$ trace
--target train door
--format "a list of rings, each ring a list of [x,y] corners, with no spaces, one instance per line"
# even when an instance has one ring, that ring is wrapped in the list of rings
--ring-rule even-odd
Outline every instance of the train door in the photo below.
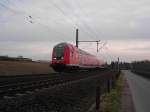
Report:
[[[70,54],[70,63],[75,65],[78,64],[78,53],[76,48],[72,46],[71,45]]]

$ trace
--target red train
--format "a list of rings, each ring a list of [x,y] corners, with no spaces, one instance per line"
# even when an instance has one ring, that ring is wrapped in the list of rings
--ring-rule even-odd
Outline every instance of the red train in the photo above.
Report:
[[[104,61],[98,59],[94,56],[80,49],[79,49],[73,45],[72,44],[64,43],[60,43],[55,46],[54,46],[52,54],[52,58],[51,67],[57,72],[67,71],[75,69],[87,69],[100,68],[104,67],[105,64]]]

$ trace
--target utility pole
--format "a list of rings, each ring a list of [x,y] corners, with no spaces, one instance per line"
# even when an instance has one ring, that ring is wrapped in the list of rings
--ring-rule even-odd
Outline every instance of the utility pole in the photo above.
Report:
[[[78,40],[78,36],[79,32],[78,34],[79,30],[77,28],[76,31],[76,46],[78,49],[78,43],[81,42],[96,42],[97,44],[97,53],[99,50],[99,44],[100,40],[96,41],[80,41]]]
[[[76,46],[78,49],[78,29],[76,29]]]
[[[119,64],[119,56],[118,59],[118,65],[117,69],[118,67],[118,73],[120,69]]]
[[[97,42],[97,53],[99,51],[98,47],[99,45],[99,41],[95,41]]]

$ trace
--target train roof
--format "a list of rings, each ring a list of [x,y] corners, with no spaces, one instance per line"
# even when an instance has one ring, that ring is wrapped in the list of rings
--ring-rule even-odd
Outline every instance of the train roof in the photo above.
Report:
[[[64,42],[63,42],[61,43],[60,43],[56,45],[55,44],[55,48],[57,46],[64,46],[69,44]]]
[[[85,51],[78,48],[79,52],[82,54],[93,56],[95,56]]]
[[[79,51],[79,53],[86,55],[88,55],[96,57],[96,56],[93,55],[83,50],[82,50],[71,44],[66,42],[63,42],[58,44],[54,47],[58,46],[62,46],[69,45],[76,47]]]

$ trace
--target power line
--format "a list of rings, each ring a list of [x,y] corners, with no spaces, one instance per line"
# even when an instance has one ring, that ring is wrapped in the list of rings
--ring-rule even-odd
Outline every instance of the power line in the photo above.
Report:
[[[111,54],[110,50],[108,48],[106,49],[107,51],[106,52],[108,56],[111,58],[111,60],[113,60],[113,61],[116,60],[118,57],[112,54]],[[114,58],[114,57],[116,57]],[[115,58],[117,58],[115,59]]]
[[[68,18],[68,17],[64,11],[59,7],[58,7],[56,3],[55,4],[52,0],[48,0],[48,2],[54,6],[55,8],[61,12],[61,14],[67,18]],[[72,23],[74,21],[72,19],[69,19],[69,22],[71,20],[71,24],[74,26],[75,26],[76,29],[77,24],[76,23]]]
[[[45,27],[50,30],[50,29],[56,32],[58,36],[59,33],[62,38],[62,36],[63,34],[66,38],[66,35],[61,32],[59,32],[53,28],[51,28],[47,25],[40,23],[42,22],[37,22],[36,20],[37,24],[38,24]],[[13,9],[10,11],[23,13],[27,15],[28,15],[29,19],[29,20],[30,23],[34,23],[36,21],[34,20],[33,20],[32,16],[31,16],[25,12],[17,11],[19,10],[13,10]],[[55,22],[57,25],[58,22],[54,20],[52,21]],[[3,6],[7,7],[6,5]],[[37,18],[40,19],[40,17]],[[65,39],[61,38],[62,39],[64,40]],[[8,8],[9,8],[10,7],[8,7]],[[52,20],[52,19],[51,18],[51,20]]]
[[[80,20],[81,22],[82,20],[82,24],[86,27],[87,31],[88,29],[91,33],[92,31],[94,35],[94,37],[98,37],[99,36],[95,33],[95,29],[94,31],[93,28],[89,26],[87,20],[86,22],[86,18],[84,22],[83,20],[79,18]],[[76,4],[76,6],[80,7],[78,8],[76,9],[80,9],[83,14],[83,11],[79,3],[76,1],[77,6]],[[77,19],[78,15],[75,13],[74,13]],[[67,4],[68,3],[64,2],[65,3]],[[68,5],[68,6],[69,6],[70,5]],[[85,14],[84,13],[84,15],[85,15]]]
[[[3,4],[0,5],[15,13],[25,14],[28,15],[27,13],[21,11],[15,10]],[[55,5],[55,3],[51,1],[51,2],[63,15],[68,18],[68,17],[64,11],[59,7],[58,7],[56,3]],[[73,19],[69,19],[73,22],[74,22]],[[33,21],[28,21],[31,23],[33,23]],[[75,22],[75,26],[77,26],[78,28],[78,26]],[[55,21],[56,23],[58,22],[56,21]],[[53,19],[53,21],[54,21],[54,20]],[[40,24],[41,24],[41,23],[40,22]],[[73,25],[74,25],[74,24],[73,23]],[[56,33],[56,30],[55,31]],[[58,31],[57,32],[58,34]]]
[[[35,20],[33,20],[32,16],[31,16],[25,12],[19,11],[9,7],[7,5],[5,5],[6,4],[0,3],[0,6],[14,13],[19,13],[19,14],[26,14],[26,15],[29,15],[28,17],[29,17],[29,20],[28,20],[30,23],[34,23]],[[62,35],[65,35],[63,33],[58,32],[57,30],[51,28],[51,30],[53,30],[54,32],[56,32],[57,35],[60,34],[60,37],[62,37]],[[50,29],[50,27],[48,25],[42,24],[43,23],[37,22],[37,24],[38,24],[45,27],[45,28]],[[63,38],[60,39],[64,40]],[[36,22],[35,22],[36,23]]]
[[[99,49],[99,50],[105,47],[107,43],[107,41],[103,43],[103,44]]]
[[[51,29],[52,30],[55,32],[56,32],[57,35],[60,34],[59,36],[62,37],[62,35],[66,37],[66,35],[62,33],[59,32],[53,28],[52,28],[47,25],[43,24],[39,22],[38,22],[35,20],[33,20],[32,16],[29,16],[29,19],[31,19],[31,21],[36,21],[35,24],[36,23],[39,25],[43,26],[49,30]],[[64,38],[60,38],[64,41],[65,41]],[[33,23],[34,22],[32,22],[32,23]]]
[[[79,0],[75,0],[75,1],[77,5],[81,10],[86,17],[87,13],[83,10],[82,10]],[[91,32],[94,32],[96,37],[97,36],[101,34],[99,33],[95,30],[92,28],[94,27],[90,27],[87,23],[88,27],[93,31]],[[86,23],[88,22],[86,21],[85,19]]]
[[[23,14],[21,12],[9,7],[4,4],[0,2],[0,6],[14,13],[16,13]]]
[[[58,10],[59,10],[61,14],[67,18],[74,27],[76,30],[76,28],[80,28],[78,24],[76,22],[75,23],[73,19],[68,17],[66,13],[62,10],[63,9],[58,6],[56,6],[58,5],[50,0],[47,1],[52,5]],[[84,32],[85,32],[85,31],[84,30]]]
[[[91,33],[89,33],[89,32],[91,32],[88,27],[86,23],[84,23],[84,21],[82,19],[80,19],[80,17],[75,12],[74,15],[76,18],[78,20],[79,19],[81,21],[80,23],[85,27],[85,29],[87,29],[85,30],[88,33],[88,35],[91,35],[91,36],[88,36],[91,37],[91,36],[93,37],[91,34]],[[63,2],[66,7],[70,7],[70,9],[72,9],[72,7],[70,7],[70,5],[66,2],[63,0]],[[88,32],[88,31],[90,31]],[[73,11],[73,10],[72,10]],[[87,31],[86,30],[87,30]]]
[[[53,21],[51,22],[57,23],[55,24],[59,24],[61,23],[57,21],[50,18],[48,19]],[[62,37],[62,34],[64,35],[63,36],[68,37],[68,36],[63,33],[61,31],[60,33]],[[42,19],[39,17],[35,17],[40,20]],[[42,25],[42,23],[40,21],[39,23]],[[48,25],[45,26],[50,27]],[[45,25],[44,23],[43,25]],[[56,31],[56,30],[55,29],[55,31]],[[58,31],[57,32],[58,34]]]
[[[57,4],[51,1],[51,0],[47,1],[49,2],[55,7],[68,19],[68,18],[67,14],[62,10],[63,9],[58,6],[57,5]],[[72,25],[76,27],[74,28],[79,28],[78,24],[75,22],[74,21],[72,18],[69,18],[69,20],[71,20]],[[85,29],[84,33],[86,31]],[[89,32],[88,31],[88,33],[89,33]],[[86,32],[86,34],[87,34],[87,33]]]
[[[89,30],[93,32],[95,36],[94,37],[96,36],[97,38],[98,36],[95,32],[88,24],[86,20],[86,18],[84,22],[83,20],[84,25],[86,25],[87,26]],[[84,16],[86,17],[86,15],[84,11],[83,11],[79,2],[77,1],[79,0],[75,0],[76,3],[79,8]]]

